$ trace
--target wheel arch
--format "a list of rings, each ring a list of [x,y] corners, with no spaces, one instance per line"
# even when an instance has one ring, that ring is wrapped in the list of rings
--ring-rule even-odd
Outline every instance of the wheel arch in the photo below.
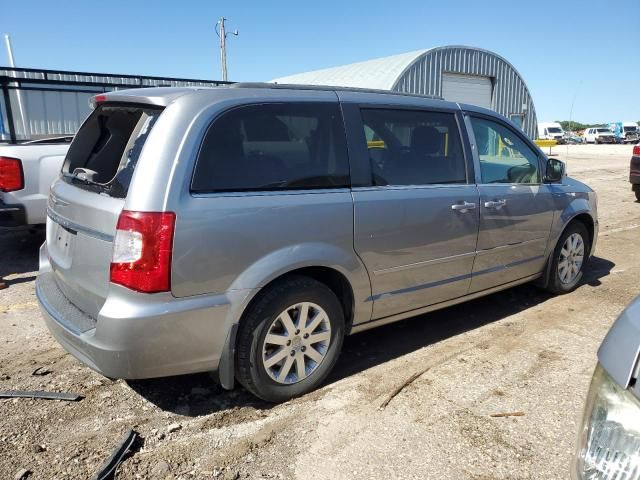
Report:
[[[228,334],[218,367],[218,375],[223,388],[232,389],[234,384],[236,337],[238,327],[252,307],[269,287],[287,277],[297,275],[304,275],[323,283],[336,294],[344,311],[346,326],[345,333],[349,333],[353,324],[370,320],[372,312],[372,302],[366,302],[371,295],[371,283],[366,269],[354,252],[350,253],[331,245],[313,244],[309,245],[298,245],[277,251],[261,259],[236,278],[230,290],[236,289],[250,292],[241,304],[237,304],[231,310],[228,317]]]
[[[570,221],[564,226],[563,231],[573,222],[578,222],[582,223],[585,227],[589,235],[589,243],[590,253],[594,244],[595,230],[595,223],[593,218],[590,214],[586,212],[582,212],[572,217]]]
[[[562,227],[557,231],[549,245],[545,267],[543,274],[537,282],[542,288],[546,288],[550,279],[551,271],[551,260],[556,249],[557,243],[564,232],[573,222],[578,222],[584,225],[589,235],[589,255],[590,257],[594,249],[597,232],[596,226],[597,224],[592,215],[591,209],[581,208],[582,209],[570,211],[571,209],[564,210],[562,217]]]
[[[293,276],[305,276],[313,279],[327,286],[336,296],[340,302],[345,316],[346,328],[346,332],[349,332],[353,322],[355,310],[355,301],[353,288],[346,275],[341,272],[337,269],[331,267],[315,265],[296,268],[292,269],[280,274],[261,287],[249,301],[243,310],[242,314],[238,320],[238,324],[242,322],[248,312],[256,302],[260,300],[262,294],[275,284]]]
[[[231,285],[230,290],[239,289],[252,289],[254,294],[240,307],[242,311],[236,311],[233,323],[239,322],[255,296],[274,282],[288,275],[297,274],[305,274],[324,283],[335,292],[338,298],[344,298],[344,289],[349,294],[349,311],[344,313],[355,323],[370,320],[371,306],[367,300],[371,295],[371,283],[367,271],[359,258],[352,249],[348,250],[331,244],[317,243],[307,243],[291,246],[275,251],[260,259],[239,275]]]

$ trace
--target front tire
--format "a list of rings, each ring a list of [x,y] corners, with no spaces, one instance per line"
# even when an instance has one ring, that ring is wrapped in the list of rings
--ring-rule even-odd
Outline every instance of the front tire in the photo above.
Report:
[[[250,307],[240,325],[236,350],[237,379],[245,388],[258,397],[269,402],[281,402],[314,390],[321,384],[335,365],[342,347],[345,329],[344,313],[338,298],[326,285],[306,276],[290,276],[267,288],[257,301]]]
[[[567,226],[558,241],[553,253],[549,283],[546,289],[555,294],[565,294],[571,292],[576,289],[582,279],[590,252],[591,244],[588,232],[584,225],[578,221],[574,221]]]

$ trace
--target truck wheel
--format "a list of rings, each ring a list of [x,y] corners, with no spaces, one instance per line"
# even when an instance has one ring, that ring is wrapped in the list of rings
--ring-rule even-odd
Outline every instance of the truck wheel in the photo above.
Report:
[[[568,293],[576,289],[583,276],[589,255],[591,246],[589,235],[584,225],[577,221],[573,221],[564,230],[557,243],[553,253],[549,283],[547,288],[551,293],[558,294],[563,294]]]
[[[344,313],[337,297],[326,285],[306,276],[291,276],[269,287],[249,310],[240,325],[236,350],[236,377],[245,388],[261,399],[271,402],[281,402],[313,390],[321,384],[334,366],[341,350],[345,328]]]

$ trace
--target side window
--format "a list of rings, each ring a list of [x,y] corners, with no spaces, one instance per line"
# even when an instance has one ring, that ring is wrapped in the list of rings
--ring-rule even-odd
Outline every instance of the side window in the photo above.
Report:
[[[515,132],[499,123],[482,118],[470,117],[474,133],[480,161],[480,167],[482,183],[502,183],[535,184],[540,183],[539,163],[537,154]]]
[[[418,185],[466,183],[466,171],[460,136],[454,114],[448,113],[406,110],[374,109],[363,109],[361,112],[372,171],[374,185]]]
[[[349,168],[342,119],[337,105],[317,103],[287,103],[283,104],[262,104],[239,107],[226,112],[211,125],[206,133],[199,153],[191,186],[192,191],[202,193],[213,192],[307,189],[349,187]]]

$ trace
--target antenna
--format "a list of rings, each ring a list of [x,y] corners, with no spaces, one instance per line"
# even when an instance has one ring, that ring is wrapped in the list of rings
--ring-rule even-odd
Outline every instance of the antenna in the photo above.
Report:
[[[573,98],[571,103],[569,119],[569,126],[571,130],[571,131],[575,131],[572,127],[574,126],[572,118],[575,101],[577,97],[578,91],[582,83],[582,79],[580,81],[576,87]],[[567,170],[568,168],[569,150],[569,145],[567,141],[566,146],[566,150],[565,163],[567,166]]]

